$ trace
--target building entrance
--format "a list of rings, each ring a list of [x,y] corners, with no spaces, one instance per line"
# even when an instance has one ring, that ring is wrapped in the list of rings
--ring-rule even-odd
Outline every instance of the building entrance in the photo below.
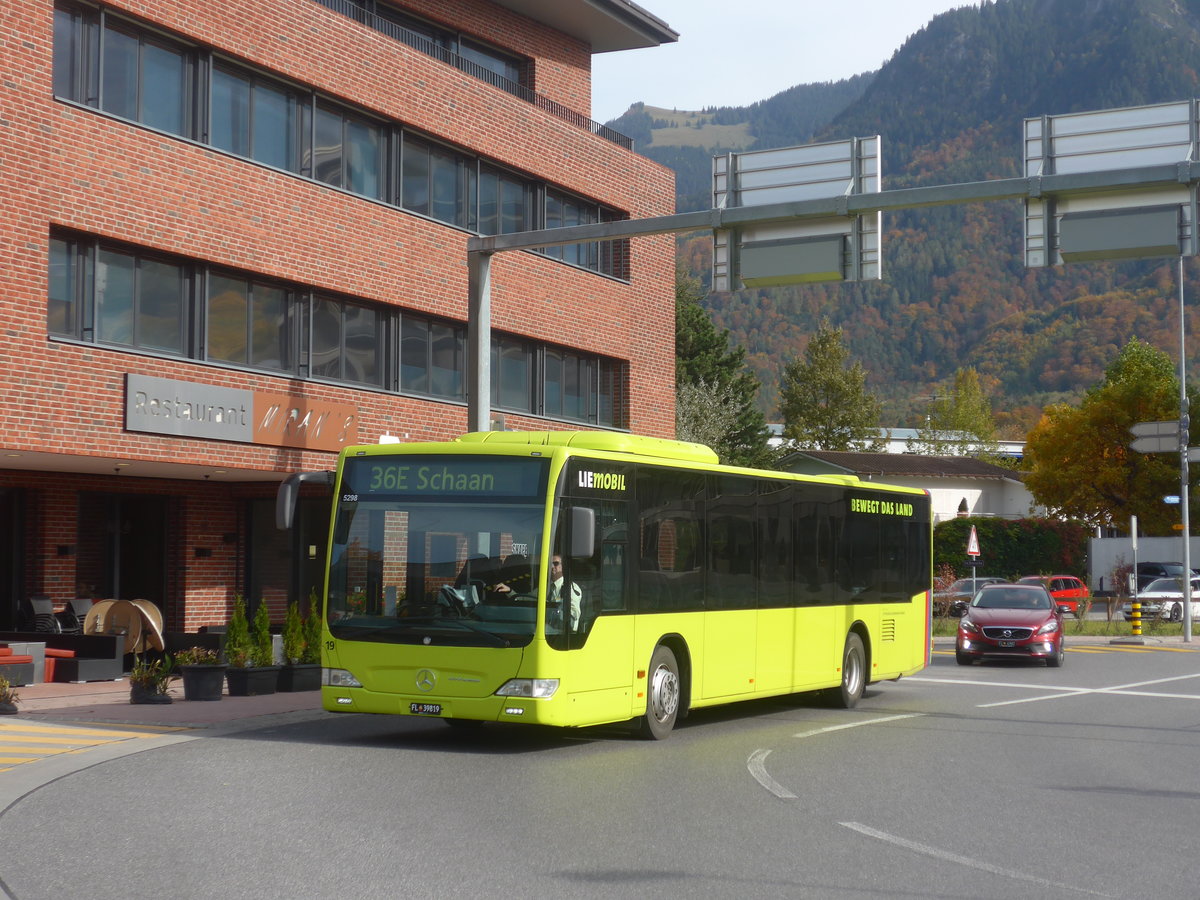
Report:
[[[24,492],[15,488],[0,489],[0,630],[16,630],[19,622],[19,600],[24,594],[24,531],[21,525],[24,515]]]
[[[145,599],[154,603],[165,612],[168,541],[168,497],[146,495],[99,493],[80,493],[77,544],[77,590],[81,596],[120,599]]]

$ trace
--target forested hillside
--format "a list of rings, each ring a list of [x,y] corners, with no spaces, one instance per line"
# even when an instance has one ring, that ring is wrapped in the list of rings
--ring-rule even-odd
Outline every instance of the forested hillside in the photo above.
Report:
[[[1176,356],[1179,338],[1173,260],[1078,265],[1048,270],[1026,270],[1021,255],[1021,204],[993,202],[886,215],[883,281],[710,294],[706,302],[718,326],[729,329],[764,385],[761,404],[769,419],[776,416],[777,380],[785,359],[799,354],[823,317],[841,329],[852,354],[870,371],[869,387],[884,401],[887,424],[917,424],[930,397],[951,382],[958,367],[974,366],[984,378],[1006,437],[1022,437],[1046,402],[1076,398],[1103,373],[1120,348],[1134,335]],[[1022,119],[1031,116],[1171,101],[1200,96],[1200,0],[998,0],[941,14],[915,35],[877,72],[833,84],[801,85],[747,108],[701,110],[687,127],[656,124],[655,109],[638,105],[613,125],[637,138],[640,150],[677,170],[681,211],[708,206],[710,155],[735,148],[698,139],[706,125],[721,126],[723,135],[749,133],[748,147],[773,147],[881,133],[885,188],[965,182],[1020,175]],[[681,240],[680,255],[695,275],[708,279],[708,237]],[[1189,367],[1200,347],[1200,323],[1190,322]],[[1200,287],[1191,262],[1186,289],[1190,304]],[[688,130],[686,147],[671,136]]]

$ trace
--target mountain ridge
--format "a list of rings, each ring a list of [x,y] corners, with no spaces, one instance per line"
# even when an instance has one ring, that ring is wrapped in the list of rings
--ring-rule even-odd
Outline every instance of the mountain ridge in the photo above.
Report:
[[[884,216],[884,274],[881,282],[763,289],[709,295],[704,302],[716,324],[747,350],[747,363],[764,384],[759,403],[770,420],[776,415],[779,376],[787,359],[799,355],[823,318],[841,329],[852,356],[868,369],[870,389],[884,402],[888,425],[918,425],[929,397],[947,389],[958,367],[974,366],[981,374],[1004,436],[1022,438],[1048,402],[1077,400],[1128,340],[1136,336],[1177,357],[1179,343],[1174,258],[1029,270],[1023,264],[1020,202],[999,202],[898,212]],[[750,106],[712,108],[685,114],[727,128],[744,123],[757,148],[882,134],[884,188],[957,183],[1018,176],[1021,169],[1021,122],[1025,117],[1173,101],[1200,95],[1200,0],[997,0],[940,14],[907,40],[879,70],[839,82],[796,86]],[[680,211],[710,206],[711,154],[739,149],[697,139],[704,125],[653,128],[654,108],[642,103],[612,123],[620,130],[651,125],[643,152],[675,170]],[[683,267],[707,282],[710,238],[684,235],[678,245]],[[664,132],[687,128],[690,146],[672,145]],[[1198,341],[1188,338],[1189,367],[1195,369]],[[1186,297],[1200,286],[1188,266]]]

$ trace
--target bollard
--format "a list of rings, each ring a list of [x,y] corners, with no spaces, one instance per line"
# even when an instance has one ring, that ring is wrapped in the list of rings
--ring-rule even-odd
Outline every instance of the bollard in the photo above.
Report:
[[[1137,636],[1141,636],[1141,605],[1139,601],[1134,599],[1131,605],[1131,634]]]

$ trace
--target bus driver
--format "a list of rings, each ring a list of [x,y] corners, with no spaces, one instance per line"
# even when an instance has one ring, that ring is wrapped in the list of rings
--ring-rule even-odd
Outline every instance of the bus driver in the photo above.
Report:
[[[562,606],[564,590],[564,575],[561,555],[556,553],[552,556],[551,567],[551,584],[548,602],[551,610],[549,616],[550,622],[558,627],[562,628]],[[582,594],[581,588],[575,582],[570,582],[569,591],[569,631],[578,631]]]

